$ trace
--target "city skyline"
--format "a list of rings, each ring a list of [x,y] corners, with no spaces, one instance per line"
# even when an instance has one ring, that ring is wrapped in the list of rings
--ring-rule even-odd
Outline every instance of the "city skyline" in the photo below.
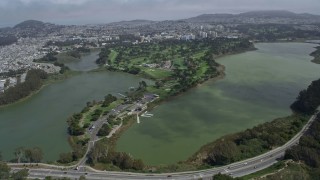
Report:
[[[312,0],[301,1],[297,0],[292,1],[286,0],[277,1],[275,0],[243,0],[239,1],[235,0],[228,0],[224,1],[218,0],[157,0],[2,0],[0,3],[0,27],[12,26],[25,20],[31,19],[60,24],[100,24],[128,20],[140,19],[153,20],[173,20],[187,18],[203,14],[228,13],[232,14],[258,10],[286,10],[298,13],[306,13],[319,14],[320,10],[320,1]]]

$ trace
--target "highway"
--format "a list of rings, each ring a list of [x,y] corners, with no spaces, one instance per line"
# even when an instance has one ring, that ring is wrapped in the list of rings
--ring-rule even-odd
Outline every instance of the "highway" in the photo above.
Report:
[[[211,179],[213,175],[220,173],[229,175],[235,177],[240,177],[249,174],[253,173],[266,168],[272,165],[282,159],[284,155],[286,150],[292,146],[298,143],[300,138],[308,129],[316,117],[317,113],[311,117],[307,123],[298,134],[297,134],[289,141],[284,145],[259,156],[225,166],[203,170],[195,171],[173,173],[153,174],[138,173],[122,172],[117,172],[101,171],[95,170],[85,165],[85,170],[76,170],[71,166],[69,167],[55,166],[43,164],[39,164],[40,169],[29,169],[29,178],[36,178],[43,179],[47,176],[58,177],[67,177],[73,179],[79,178],[83,174],[88,180],[117,179],[184,179]],[[9,164],[7,165],[11,166],[12,170],[15,171],[22,169],[21,164]]]

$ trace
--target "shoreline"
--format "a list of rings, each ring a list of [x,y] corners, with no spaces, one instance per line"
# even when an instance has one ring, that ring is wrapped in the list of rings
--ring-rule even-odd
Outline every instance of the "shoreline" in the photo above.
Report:
[[[222,58],[229,56],[236,55],[252,51],[254,51],[258,50],[257,48],[253,48],[251,49],[245,50],[237,52],[221,55],[214,57],[216,61],[219,65],[218,64],[217,69],[218,75],[216,76],[200,82],[193,86],[187,89],[186,91],[180,92],[178,94],[170,96],[164,99],[159,99],[155,101],[153,102],[155,103],[151,103],[152,107],[148,107],[148,111],[152,110],[163,103],[168,102],[174,100],[174,98],[181,96],[184,94],[189,92],[191,90],[200,87],[205,84],[211,82],[213,83],[220,80],[224,79],[226,75],[225,70],[226,72],[226,67],[218,62],[219,59]],[[145,78],[144,76],[143,78]]]
[[[8,107],[16,105],[20,103],[22,103],[26,101],[30,98],[37,94],[46,86],[48,85],[45,84],[41,86],[38,90],[34,91],[27,96],[18,100],[15,102],[8,104],[4,105],[0,105],[0,109],[4,108],[8,108]]]
[[[9,104],[1,105],[0,104],[0,109],[4,108],[8,108],[8,107],[16,105],[20,103],[22,103],[26,101],[36,95],[47,86],[48,86],[55,83],[62,81],[71,77],[79,73],[75,71],[71,71],[66,74],[53,74],[49,75],[48,79],[44,81],[43,85],[37,90],[36,90],[32,92],[27,96]],[[58,79],[53,79],[55,78],[60,78]]]
[[[210,83],[208,82],[214,83],[217,81],[224,79],[226,75],[225,73],[226,67],[223,65],[218,63],[217,70],[217,76],[208,79],[200,82],[184,91],[178,93],[178,94],[170,96],[164,99],[159,99],[149,104],[146,110],[151,111],[160,105],[167,102],[175,100],[176,97],[182,96],[186,93],[193,89],[200,87],[206,83]],[[128,116],[127,117],[129,118],[128,123],[121,126],[115,134],[107,141],[111,143],[112,144],[109,144],[110,149],[116,151],[117,142],[122,135],[135,123],[135,121],[134,117]],[[253,49],[241,51],[240,52],[230,53],[223,55],[218,56],[220,57],[215,58],[216,61],[217,59],[232,55],[242,54],[243,53],[252,51],[257,50],[257,48],[253,48]],[[162,166],[168,166],[171,164],[155,165],[150,165],[146,164],[147,167],[154,167],[159,168]],[[187,161],[190,157],[183,161]]]
[[[49,77],[43,84],[39,89],[33,92],[29,95],[13,103],[2,106],[0,106],[0,108],[4,108],[16,105],[24,102],[36,95],[47,86],[58,82],[63,81],[82,72],[74,71],[71,71],[71,70],[64,74],[53,74],[49,76]],[[214,77],[201,81],[193,86],[192,86],[185,91],[180,92],[176,95],[168,96],[167,98],[158,100],[151,104],[149,104],[153,106],[152,107],[148,107],[148,111],[149,109],[151,110],[161,104],[168,101],[174,100],[174,98],[184,94],[194,88],[200,87],[201,86],[205,83],[209,82],[215,82],[215,81],[223,79],[225,76],[225,68],[223,65],[219,64],[217,67],[217,75]],[[120,128],[117,132],[112,138],[115,142],[115,144],[122,134],[123,133],[134,124],[134,120],[128,125],[126,125]],[[252,50],[245,50],[243,51],[236,52],[232,53],[229,53],[224,55],[220,55],[217,59],[227,56],[232,55],[239,54]],[[98,73],[102,71],[110,71],[108,70],[102,70],[98,68],[98,69],[93,70],[91,71],[86,72],[88,73]],[[148,79],[152,79],[141,75],[137,75],[137,76]],[[132,75],[132,74],[120,71],[116,71],[119,72],[124,73]],[[68,143],[71,148],[73,147]]]

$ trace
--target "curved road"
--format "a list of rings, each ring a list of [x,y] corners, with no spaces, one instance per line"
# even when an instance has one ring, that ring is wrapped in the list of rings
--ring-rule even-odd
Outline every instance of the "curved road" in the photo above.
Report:
[[[82,175],[86,176],[86,179],[92,180],[113,179],[197,179],[201,178],[206,179],[211,179],[213,175],[220,173],[224,174],[228,174],[234,177],[238,177],[253,173],[266,168],[272,165],[282,159],[284,155],[286,150],[292,146],[298,143],[300,138],[308,129],[316,117],[317,114],[314,114],[309,120],[302,130],[289,141],[284,145],[259,156],[225,166],[205,170],[195,171],[173,173],[153,174],[133,173],[127,172],[118,172],[98,171],[91,168],[87,166],[82,166],[86,169],[84,171],[80,170],[75,170],[73,166],[66,167],[49,165],[45,164],[38,164],[42,168],[33,169],[29,169],[29,178],[36,178],[43,179],[47,176],[56,177],[67,177],[73,179],[78,178]],[[15,171],[22,169],[21,164],[9,164],[14,172]]]

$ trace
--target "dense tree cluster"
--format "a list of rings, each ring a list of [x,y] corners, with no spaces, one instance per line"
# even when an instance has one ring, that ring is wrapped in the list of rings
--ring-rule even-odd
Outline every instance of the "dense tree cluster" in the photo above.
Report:
[[[78,138],[73,136],[69,138],[70,145],[71,145],[73,150],[72,152],[62,153],[60,155],[58,161],[59,163],[66,164],[76,161],[84,156],[84,155],[86,151],[86,146],[89,140],[88,138],[86,139],[78,139]]]
[[[303,125],[307,120],[305,117],[296,116],[292,116],[284,119],[279,119],[259,125],[251,129],[238,133],[224,137],[212,143],[210,143],[202,147],[199,152],[194,155],[190,160],[196,162],[199,160],[207,164],[215,166],[216,165],[225,165],[241,160],[256,156],[274,148],[280,146],[284,144],[289,140],[298,132],[299,132]],[[203,160],[203,155],[206,157]]]
[[[74,161],[73,154],[70,152],[66,153],[62,153],[59,155],[59,159],[58,162],[64,164],[70,163]]]
[[[100,53],[99,52],[99,57],[96,61],[97,64],[99,65],[103,65],[107,63],[111,64],[110,63],[110,61],[109,56],[111,52],[109,48],[107,47],[103,49],[102,49]]]
[[[94,148],[92,149],[88,155],[88,163],[92,165],[94,165],[97,163],[111,164],[118,167],[123,170],[130,169],[138,170],[142,170],[144,167],[143,161],[134,159],[126,153],[109,151],[109,149],[106,142],[104,142],[105,140],[104,141],[100,141],[96,143]]]
[[[71,69],[69,67],[64,65],[63,63],[55,62],[54,63],[55,66],[59,66],[61,68],[59,72],[61,74],[63,74],[67,71]]]
[[[320,104],[320,78],[319,80],[313,81],[309,87],[305,90],[301,91],[297,99],[291,106],[292,110],[299,113],[310,114],[314,113],[314,112]]]
[[[102,107],[107,107],[113,102],[117,100],[117,97],[110,95],[112,94],[107,94],[109,95],[105,96],[104,100],[102,104]]]
[[[0,105],[4,105],[12,103],[17,101],[28,96],[29,95],[33,92],[40,89],[42,87],[44,80],[48,78],[48,74],[45,71],[37,69],[32,69],[34,70],[29,70],[26,76],[25,82],[17,84],[16,86],[8,88],[8,89],[4,91],[5,92],[0,95]]]
[[[5,162],[1,162],[0,160],[0,179],[9,179],[10,175],[10,171],[11,169]]]
[[[21,170],[20,170],[11,174],[11,178],[14,180],[27,180],[28,175],[29,175],[28,171],[30,170],[26,169],[23,169]]]
[[[220,173],[218,174],[214,176],[213,175],[213,180],[241,180],[241,178],[234,178],[228,175],[222,174]]]
[[[91,121],[97,121],[100,117],[102,113],[102,110],[100,109],[96,109],[93,113],[91,117]]]
[[[1,162],[0,160],[0,179],[3,180],[26,180],[28,176],[28,174],[29,174],[27,169],[23,169],[16,172],[10,173],[11,169],[5,162]]]
[[[320,64],[320,47],[319,45],[316,49],[316,51],[312,52],[313,53],[309,54],[315,58],[311,61],[318,64]]]
[[[100,136],[106,136],[110,134],[108,133],[110,133],[112,129],[109,124],[103,124],[99,131],[98,131],[97,135]]]
[[[81,127],[80,126],[79,124],[82,117],[82,114],[80,113],[76,114],[75,114],[68,118],[67,123],[68,121],[69,128],[68,126],[68,131],[70,135],[75,136],[83,135],[85,131],[85,129]]]
[[[42,150],[38,147],[30,148],[18,147],[14,152],[16,162],[20,163],[22,162],[37,163],[41,162],[43,158],[43,154]]]
[[[299,144],[294,146],[286,151],[285,158],[288,159],[292,159],[295,161],[301,161],[303,162],[310,167],[312,168],[308,171],[310,171],[311,177],[320,177],[320,114],[318,114],[315,120],[309,129],[307,133],[303,135],[299,141]]]

